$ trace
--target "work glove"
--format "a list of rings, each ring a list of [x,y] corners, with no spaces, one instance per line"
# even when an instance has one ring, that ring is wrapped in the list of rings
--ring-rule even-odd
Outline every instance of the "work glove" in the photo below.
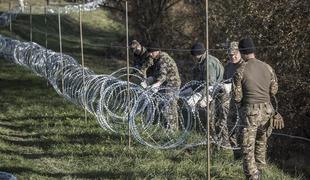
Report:
[[[226,83],[223,85],[226,93],[229,94],[230,94],[230,93],[232,90],[232,83]]]
[[[140,84],[144,89],[148,87],[146,86],[148,86],[146,81],[142,81]]]
[[[199,106],[202,108],[208,107],[207,106],[207,102],[211,103],[210,102],[214,99],[209,95],[208,97],[208,102],[206,97],[206,96],[202,98],[199,102]]]
[[[284,121],[282,116],[277,112],[273,115],[273,128],[276,129],[280,129],[284,128]]]
[[[211,92],[213,91],[214,87],[212,86],[208,86],[208,91]]]
[[[159,90],[159,88],[161,84],[162,83],[159,82],[155,83],[150,86],[149,85],[149,89],[150,89],[155,93],[157,93]]]
[[[202,108],[208,107],[207,106],[207,98],[202,96],[200,93],[196,93],[192,95],[187,101],[188,105],[193,109],[194,109],[196,105],[197,105]],[[211,96],[209,94],[208,99],[209,99],[209,103],[213,100]]]
[[[207,101],[206,97],[204,97],[199,101],[199,105],[202,109],[203,108],[207,107]]]
[[[148,85],[152,84],[155,80],[154,77],[151,76],[147,78],[142,82],[141,83],[140,85],[144,88],[148,88],[147,87],[151,89],[151,88],[155,88],[157,85],[159,89],[160,83],[156,84],[158,83],[156,83],[151,86]],[[155,87],[152,87],[153,86]]]
[[[188,105],[193,109],[195,109],[196,104],[197,104],[202,97],[203,96],[199,93],[196,93],[192,95],[187,101]]]

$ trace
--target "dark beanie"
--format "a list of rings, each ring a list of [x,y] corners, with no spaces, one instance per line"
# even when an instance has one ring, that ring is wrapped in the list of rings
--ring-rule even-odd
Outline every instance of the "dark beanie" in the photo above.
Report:
[[[148,51],[149,52],[160,51],[160,46],[158,42],[154,41],[152,41],[152,42],[148,44],[147,52]]]
[[[241,54],[250,54],[255,52],[255,47],[252,39],[248,37],[246,38],[244,38],[239,41],[239,43],[238,47]]]
[[[193,45],[191,49],[191,54],[194,56],[196,56],[204,54],[206,50],[203,43],[197,43]]]

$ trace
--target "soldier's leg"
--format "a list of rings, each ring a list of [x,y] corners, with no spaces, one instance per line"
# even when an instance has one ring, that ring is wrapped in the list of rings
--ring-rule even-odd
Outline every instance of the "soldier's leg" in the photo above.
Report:
[[[173,130],[177,130],[179,126],[178,125],[178,108],[177,110],[178,104],[177,105],[178,100],[177,97],[173,95],[174,91],[172,90],[168,90],[166,93],[168,100],[168,101],[165,108],[164,112],[164,116],[166,120],[166,124],[167,128]]]
[[[250,107],[252,108],[246,108],[246,110],[241,114],[243,114],[242,121],[245,126],[242,131],[243,140],[242,142],[243,162],[243,168],[244,172],[247,177],[247,178],[254,177],[257,173],[258,171],[255,160],[255,144],[257,129],[258,128],[257,123],[259,116],[258,112],[256,108]]]
[[[267,143],[267,130],[262,127],[264,126],[260,126],[258,129],[257,134],[255,148],[255,158],[257,166],[258,169],[261,170],[265,167],[266,163],[266,159]]]
[[[243,142],[242,135],[242,131],[241,133],[242,128],[238,126],[237,126],[235,131],[236,141],[236,149],[233,150],[234,155],[234,159],[237,160],[241,160],[243,156],[242,149],[241,151],[242,145],[242,140]]]
[[[255,138],[257,127],[249,127],[243,129],[243,140],[242,144],[243,160],[243,169],[246,176],[250,176],[254,175],[257,171],[258,170],[256,165],[254,152],[255,148]]]
[[[171,101],[170,107],[171,109],[169,111],[169,121],[171,129],[176,130],[177,130],[179,126],[178,121],[178,115],[177,104],[177,100],[175,99]]]
[[[229,138],[230,144],[232,148],[237,148],[233,150],[234,158],[236,160],[240,160],[242,157],[241,145],[242,143],[241,132],[242,128],[239,126],[241,125],[240,120],[239,110],[237,110],[236,105],[232,102],[234,101],[230,101],[229,106],[229,111],[227,117],[228,130],[231,134]]]
[[[257,132],[256,142],[255,155],[256,163],[259,170],[262,171],[266,165],[266,161],[267,145],[267,141],[270,134],[268,133],[267,133],[270,127],[270,119],[272,115],[273,109],[271,105],[267,105],[263,107],[261,107],[262,109],[261,116],[262,114],[262,120]]]
[[[228,129],[231,134],[230,138],[229,136],[229,142],[230,140],[231,147],[237,147],[238,145],[237,146],[236,130],[237,126],[236,128],[236,123],[235,108],[233,106],[233,102],[230,102],[229,105],[229,111],[227,117],[227,119]]]
[[[229,100],[226,94],[223,94],[219,101],[217,102],[218,104],[219,109],[218,112],[218,126],[219,132],[218,130],[219,136],[222,142],[221,145],[230,147],[229,140],[229,133],[227,124],[227,120],[229,109]]]
[[[216,113],[216,107],[214,102],[212,101],[209,106],[209,110],[205,109],[209,115],[208,116],[209,116],[209,120],[210,134],[212,140],[217,140],[216,131],[215,125]],[[204,116],[206,124],[207,122],[207,116],[205,116]]]

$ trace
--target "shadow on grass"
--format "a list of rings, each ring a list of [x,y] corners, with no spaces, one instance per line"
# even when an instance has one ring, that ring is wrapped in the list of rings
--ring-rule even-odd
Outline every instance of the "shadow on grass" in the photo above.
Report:
[[[34,80],[28,80],[22,79],[24,80],[16,79],[12,80],[4,79],[0,79],[0,87],[5,87],[5,90],[20,90],[22,86],[24,90],[29,89],[47,89],[47,88],[46,84],[42,83],[42,81]]]
[[[73,144],[97,144],[106,140],[108,136],[109,139],[110,140],[118,140],[119,142],[120,136],[115,134],[116,135],[110,134],[107,136],[105,136],[102,134],[86,132],[82,132],[84,133],[74,134],[70,134],[66,135],[67,140],[68,138],[68,143]]]
[[[46,121],[50,122],[51,121],[50,125],[52,125],[58,122],[64,122],[69,119],[81,119],[85,118],[83,116],[73,115],[66,115],[62,116],[30,116],[6,118],[0,118],[0,127],[6,128],[10,129],[14,131],[32,131],[39,128],[37,127],[40,126],[40,122]],[[39,123],[35,126],[33,125],[33,121],[34,121],[38,122]],[[23,122],[23,124],[21,125],[13,124],[16,123],[20,123],[18,122]],[[27,121],[32,121],[32,122],[27,123]]]
[[[59,144],[63,143],[62,142],[49,139],[44,139],[26,140],[14,140],[1,137],[0,138],[1,140],[6,143],[11,144],[18,146],[31,147],[36,147],[47,151],[48,150],[53,146]]]
[[[67,115],[59,116],[55,115],[57,116],[24,116],[22,117],[0,118],[0,123],[1,121],[8,122],[24,121],[23,122],[26,120],[35,120],[40,122],[41,121],[45,121],[49,119],[55,121],[64,121],[68,119],[84,119],[84,116],[76,115]]]
[[[79,153],[80,152],[70,153],[72,152],[64,153],[60,152],[56,153],[51,153],[47,152],[43,153],[26,153],[17,151],[7,150],[0,150],[1,155],[2,154],[18,156],[21,156],[26,159],[33,159],[50,158],[61,158],[70,156],[81,157],[93,156],[95,154],[87,152]]]
[[[80,172],[68,173],[57,173],[45,172],[41,172],[34,170],[30,168],[18,167],[1,167],[0,165],[0,170],[14,174],[20,174],[25,173],[35,175],[35,174],[48,177],[57,178],[69,177],[76,178],[115,178],[130,179],[135,178],[135,177],[134,173],[129,171],[121,172],[100,171],[98,171]]]

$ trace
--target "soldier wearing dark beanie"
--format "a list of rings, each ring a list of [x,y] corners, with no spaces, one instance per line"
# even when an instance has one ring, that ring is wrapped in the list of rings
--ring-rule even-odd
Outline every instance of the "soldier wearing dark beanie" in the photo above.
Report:
[[[254,51],[255,51],[255,47],[252,38],[245,38],[239,41],[239,50],[244,60],[237,69],[233,77],[232,96],[235,103],[239,105],[241,114],[240,119],[243,126],[242,133],[243,140],[242,143],[241,148],[243,156],[243,170],[248,180],[260,180],[263,171],[266,165],[267,140],[270,135],[273,127],[270,125],[274,109],[271,104],[270,97],[276,95],[278,88],[277,78],[273,69],[266,63],[256,59]]]
[[[241,54],[250,54],[255,52],[255,46],[252,39],[248,37],[246,38],[244,38],[240,40],[239,45],[238,47]]]
[[[191,55],[194,56],[195,60],[195,65],[193,69],[193,79],[199,81],[206,81],[207,78],[208,77],[209,81],[209,85],[222,81],[223,77],[223,73],[224,69],[220,61],[215,57],[209,54],[207,59],[206,50],[204,44],[200,42],[197,42],[192,46],[191,51]],[[206,72],[207,68],[207,64],[209,67],[209,72]],[[209,73],[209,74],[207,77],[207,74]]]
[[[199,43],[194,44],[191,49],[191,55],[196,56],[198,56],[204,54],[206,50],[203,43],[197,42]]]

